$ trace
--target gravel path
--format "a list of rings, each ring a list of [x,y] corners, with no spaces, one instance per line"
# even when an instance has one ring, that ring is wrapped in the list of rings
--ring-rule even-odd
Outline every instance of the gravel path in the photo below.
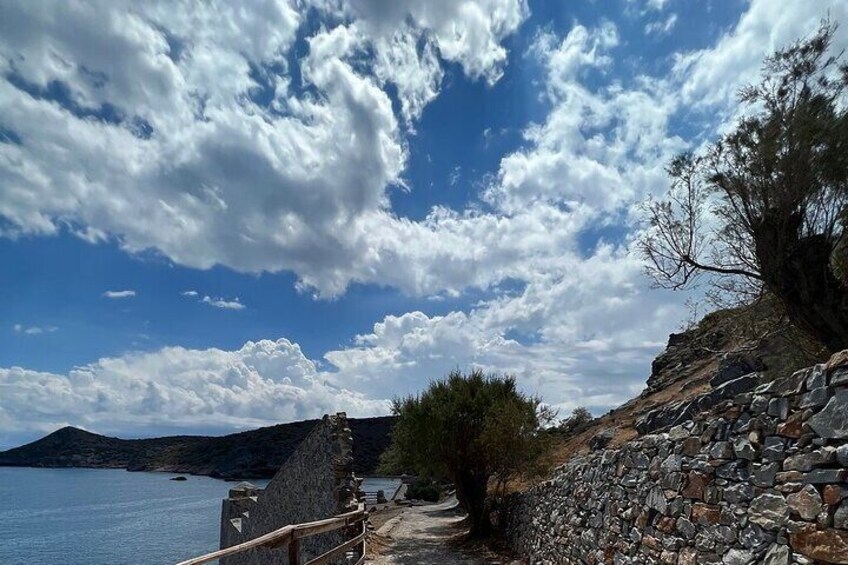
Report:
[[[377,565],[405,564],[414,565],[451,565],[456,564],[481,565],[487,562],[480,558],[461,554],[450,541],[465,533],[458,525],[463,520],[463,515],[457,508],[457,501],[453,499],[437,505],[418,506],[405,509],[400,515],[388,521],[376,532],[380,537],[389,539],[389,545],[382,554],[366,562]]]

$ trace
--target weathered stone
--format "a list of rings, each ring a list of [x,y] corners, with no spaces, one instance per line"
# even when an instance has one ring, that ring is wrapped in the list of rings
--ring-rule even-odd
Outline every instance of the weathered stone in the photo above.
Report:
[[[761,465],[755,468],[751,481],[755,486],[764,487],[770,487],[774,485],[776,475],[780,468],[780,464],[776,462]]]
[[[846,473],[846,469],[814,469],[809,472],[804,474],[801,480],[806,483],[815,484],[837,483],[845,481]]]
[[[785,459],[783,466],[783,470],[796,470],[805,472],[809,471],[815,467],[833,462],[835,459],[835,450],[831,447],[823,447],[810,452],[802,452]]]
[[[667,502],[661,487],[654,487],[650,492],[646,500],[647,506],[654,509],[662,514],[665,513],[667,506]]]
[[[848,368],[843,367],[833,372],[830,376],[830,386],[842,386],[848,383]]]
[[[787,418],[789,409],[789,400],[786,398],[780,397],[782,398],[772,398],[769,403],[767,412],[769,416],[775,417],[781,420],[785,420]]]
[[[688,498],[703,500],[704,498],[704,488],[708,485],[711,480],[710,477],[702,473],[693,470],[692,472],[688,473],[682,495]]]
[[[838,447],[836,451],[836,456],[838,463],[844,467],[848,467],[848,442]]]
[[[803,390],[805,382],[810,372],[810,369],[802,369],[792,374],[791,376],[777,379],[766,385],[763,390],[757,390],[761,393],[767,393],[776,396],[788,396],[799,393]]]
[[[816,488],[811,485],[807,485],[798,492],[787,496],[786,500],[791,510],[805,520],[812,520],[822,511],[822,500]]]
[[[748,461],[744,460],[739,461],[733,461],[720,466],[716,469],[715,473],[717,477],[737,481],[747,480],[749,476],[748,465]]]
[[[785,499],[781,494],[767,492],[753,499],[748,510],[748,516],[750,521],[763,527],[763,528],[772,530],[777,529],[785,525],[789,517],[789,509]]]
[[[683,474],[679,472],[673,472],[662,475],[660,483],[663,488],[671,491],[676,494],[683,482]]]
[[[683,439],[689,436],[688,430],[682,425],[676,425],[669,429],[668,436],[670,440],[674,441],[678,441]]]
[[[678,559],[678,565],[698,565],[698,554],[696,549],[691,547],[685,547],[680,551]]]
[[[755,395],[751,403],[751,411],[756,414],[765,413],[768,407],[769,399],[767,396],[759,395]]]
[[[814,390],[814,389],[826,386],[827,382],[825,368],[825,364],[819,364],[811,368],[809,375],[806,382],[806,386],[807,390]]]
[[[698,454],[700,450],[701,446],[701,440],[697,437],[688,437],[681,443],[681,453],[686,456],[692,457]]]
[[[690,519],[696,523],[706,526],[707,525],[714,525],[720,523],[721,511],[719,507],[700,503],[696,503],[692,507]]]
[[[780,472],[776,474],[776,481],[779,483],[783,483],[796,481],[800,481],[804,477],[804,473],[797,471],[788,471]]]
[[[729,565],[746,565],[754,560],[754,555],[749,551],[737,549],[732,549],[723,556],[722,563]]]
[[[798,531],[790,534],[790,544],[793,550],[811,559],[836,564],[848,564],[848,532],[834,529],[817,530],[814,526],[806,526]]]
[[[832,506],[837,504],[844,499],[848,497],[848,489],[839,485],[829,485],[831,484],[823,486],[822,495],[823,501],[827,504]]]
[[[682,456],[673,454],[665,458],[662,463],[660,468],[662,473],[668,473],[680,471],[682,466]]]
[[[724,441],[720,441],[715,443],[709,451],[710,456],[715,459],[730,459],[733,457],[734,453],[732,445],[728,442]]]
[[[830,439],[843,438],[848,437],[848,388],[840,388],[835,391],[835,395],[830,399],[824,409],[809,419],[808,423],[819,436]]]
[[[742,459],[753,460],[756,454],[756,451],[750,441],[745,437],[738,437],[733,442],[733,446],[736,457]]]
[[[677,518],[676,527],[679,533],[687,539],[693,539],[696,533],[696,528],[694,524],[688,519],[684,517]]]
[[[759,526],[755,524],[750,524],[742,530],[739,535],[739,542],[745,547],[749,549],[758,549],[765,544],[772,540],[774,536],[766,532]]]
[[[785,447],[785,441],[778,437],[771,436],[766,438],[764,443],[762,455],[764,459],[771,461],[783,460]]]
[[[772,544],[763,559],[762,564],[765,565],[789,565],[790,561],[790,550],[787,545]]]
[[[803,432],[804,421],[802,412],[796,412],[789,416],[786,421],[778,425],[776,429],[776,433],[781,436],[794,439],[800,438],[802,436]]]
[[[840,529],[848,530],[848,500],[843,500],[837,509],[833,516],[833,526]]]
[[[750,500],[754,497],[755,491],[752,485],[745,483],[739,483],[724,489],[723,494],[723,499],[728,502],[733,503],[737,503]]]
[[[802,395],[799,407],[803,409],[810,408],[817,408],[825,406],[830,396],[831,389],[824,387],[820,387],[814,389],[809,392]]]

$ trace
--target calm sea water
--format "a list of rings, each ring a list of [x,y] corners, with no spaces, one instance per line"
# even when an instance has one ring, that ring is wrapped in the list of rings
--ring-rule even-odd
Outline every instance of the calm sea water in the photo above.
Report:
[[[218,549],[220,502],[233,484],[205,477],[188,476],[188,481],[171,481],[172,473],[131,473],[120,470],[0,468],[0,565],[165,565]],[[365,490],[384,489],[388,496],[397,482],[383,479],[366,479]],[[268,481],[251,481],[261,487]]]

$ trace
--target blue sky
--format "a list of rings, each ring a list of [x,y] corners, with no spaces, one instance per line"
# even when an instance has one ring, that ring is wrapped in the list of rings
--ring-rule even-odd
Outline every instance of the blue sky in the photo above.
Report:
[[[525,3],[520,0],[405,1],[386,7],[375,0],[287,2],[268,0],[233,12],[227,4],[0,2],[0,319],[0,449],[68,424],[129,438],[175,432],[216,433],[345,410],[354,415],[385,414],[389,397],[415,392],[454,367],[515,373],[523,388],[565,411],[582,404],[600,413],[638,393],[665,338],[686,318],[685,295],[651,290],[632,245],[640,230],[638,203],[665,190],[664,164],[678,151],[696,150],[734,121],[736,88],[755,78],[764,54],[814,30],[822,16],[848,20],[846,2],[635,0]]]

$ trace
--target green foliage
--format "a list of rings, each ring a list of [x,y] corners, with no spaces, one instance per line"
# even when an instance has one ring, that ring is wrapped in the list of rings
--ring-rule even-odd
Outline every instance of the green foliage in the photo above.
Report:
[[[559,433],[570,436],[580,432],[587,424],[593,420],[591,413],[584,407],[577,407],[572,412],[571,416],[562,420],[556,429]]]
[[[473,535],[485,533],[488,527],[485,505],[490,480],[494,480],[501,489],[510,478],[523,474],[533,474],[542,471],[548,447],[548,435],[539,432],[553,420],[554,414],[541,403],[540,399],[526,396],[517,390],[514,378],[485,375],[478,369],[467,376],[456,370],[442,380],[434,381],[422,395],[395,399],[392,410],[399,418],[392,432],[392,444],[384,455],[382,469],[386,472],[409,472],[424,477],[452,482],[457,490],[457,498],[470,517]]]
[[[673,289],[686,288],[705,276],[712,288],[711,297],[720,304],[749,303],[770,295],[779,300],[782,313],[811,338],[833,352],[848,345],[848,289],[845,285],[846,243],[845,222],[848,212],[848,70],[839,53],[829,53],[836,26],[825,20],[816,35],[785,47],[766,59],[760,81],[740,91],[740,119],[732,130],[700,154],[680,154],[668,167],[671,184],[667,198],[647,204],[650,227],[640,244],[656,284]]]
[[[406,499],[413,500],[421,500],[431,502],[438,502],[442,494],[442,490],[438,483],[430,479],[419,478],[409,485],[405,494]]]

